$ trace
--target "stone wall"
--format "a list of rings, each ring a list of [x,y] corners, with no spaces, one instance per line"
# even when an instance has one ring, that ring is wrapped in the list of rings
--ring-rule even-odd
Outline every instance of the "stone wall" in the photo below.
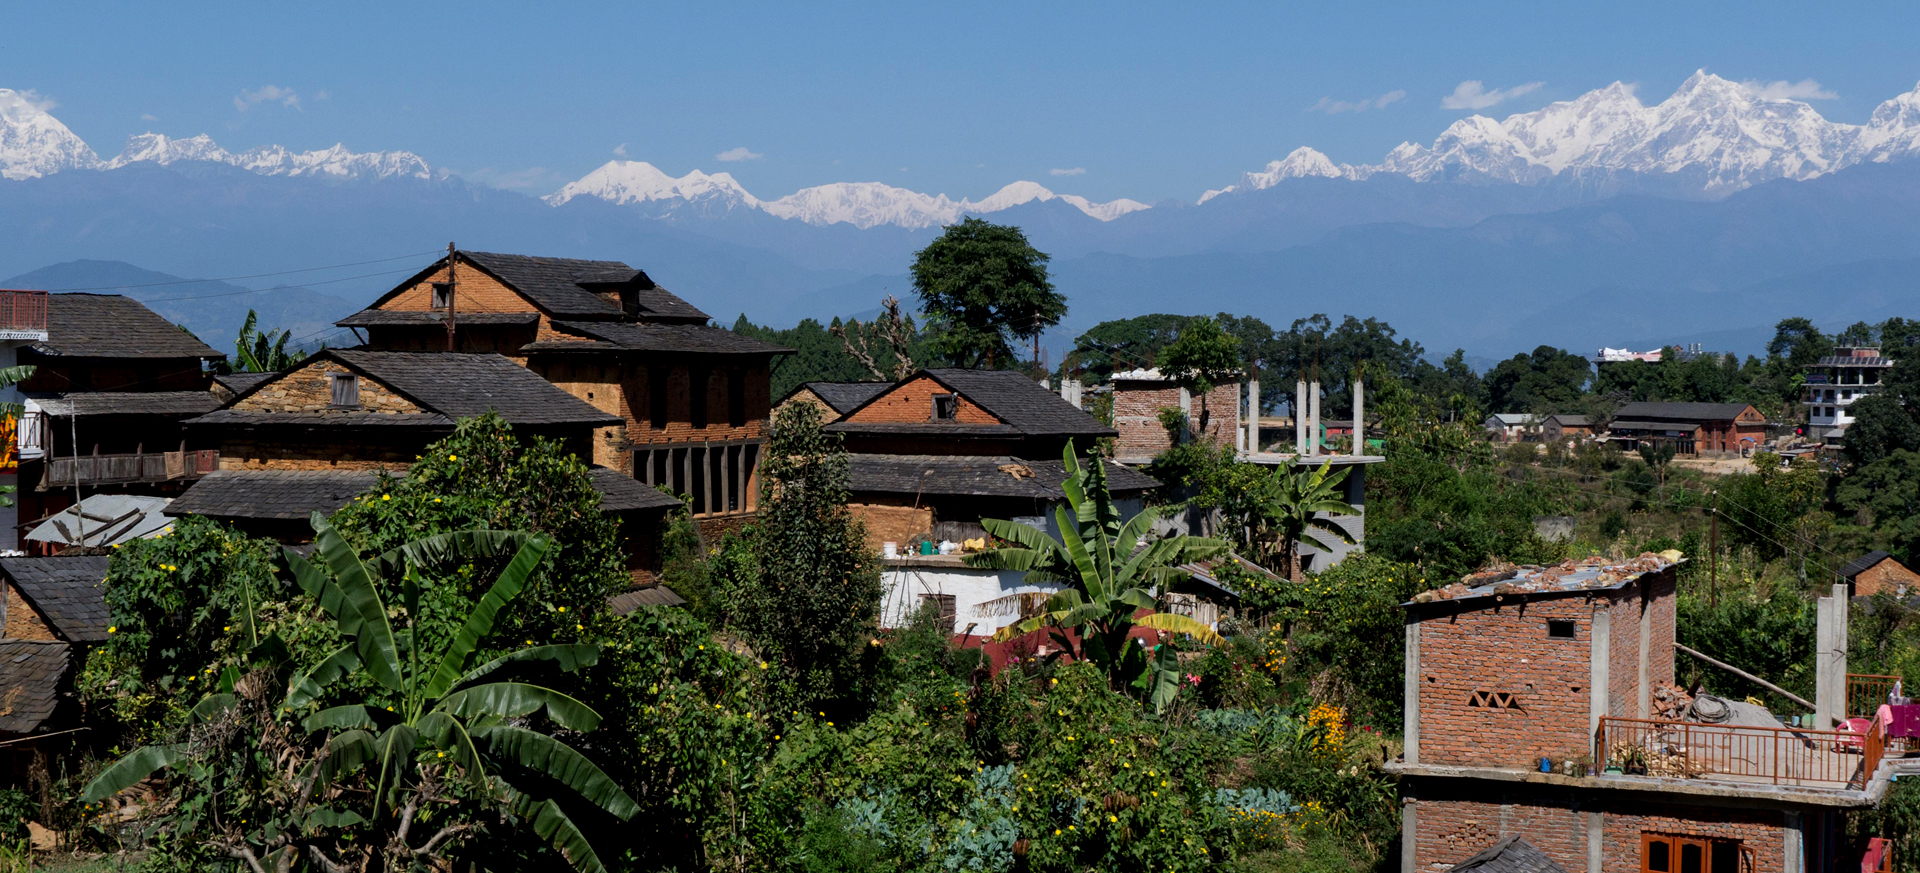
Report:
[[[12,585],[0,583],[0,588],[4,588],[5,608],[5,625],[0,630],[0,637],[31,640],[56,640],[55,636],[49,627]]]
[[[254,470],[367,470],[385,468],[399,475],[414,461],[429,440],[424,436],[396,445],[391,438],[381,443],[363,442],[227,439],[222,442],[218,469],[231,471]]]
[[[372,379],[362,376],[358,380],[359,406],[350,408],[333,406],[330,373],[353,373],[350,368],[331,360],[320,360],[261,387],[234,406],[236,410],[252,412],[325,414],[345,414],[371,412],[393,414],[422,412],[420,407]]]

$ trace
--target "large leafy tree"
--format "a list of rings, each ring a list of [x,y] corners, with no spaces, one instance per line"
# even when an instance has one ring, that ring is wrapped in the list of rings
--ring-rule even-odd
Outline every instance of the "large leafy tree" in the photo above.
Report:
[[[1580,402],[1590,375],[1590,365],[1585,358],[1544,344],[1529,354],[1520,354],[1497,365],[1485,379],[1492,412],[1556,412],[1570,409]]]
[[[1209,423],[1210,413],[1207,396],[1218,383],[1232,379],[1242,371],[1242,351],[1239,339],[1227,333],[1215,319],[1203,316],[1190,320],[1181,331],[1179,337],[1161,353],[1159,368],[1163,374],[1199,397],[1201,402],[1199,430],[1204,433]]]
[[[931,350],[953,367],[1008,367],[1018,359],[1010,342],[1031,339],[1058,323],[1067,311],[1066,298],[1055,290],[1046,271],[1049,256],[1032,247],[1020,229],[969,217],[952,226],[917,254],[910,272],[928,322]]]
[[[1041,613],[1003,628],[995,637],[1002,640],[1048,627],[1062,649],[1102,670],[1114,690],[1131,690],[1158,711],[1164,708],[1178,692],[1179,670],[1170,647],[1162,647],[1157,658],[1129,640],[1135,627],[1188,634],[1207,642],[1220,642],[1216,632],[1187,616],[1157,610],[1161,599],[1186,573],[1179,565],[1228,553],[1226,542],[1191,536],[1153,537],[1158,512],[1151,507],[1123,523],[1108,493],[1104,463],[1096,459],[1083,469],[1070,444],[1064,451],[1066,505],[1055,508],[1059,540],[1038,528],[1005,520],[982,519],[986,531],[1013,544],[967,556],[969,566],[1023,572],[1027,583],[1064,583],[1069,586],[1049,597]]]
[[[252,807],[196,824],[218,831],[221,851],[260,872],[269,864],[283,871],[308,858],[327,871],[448,864],[454,849],[485,826],[470,813],[473,807],[521,822],[580,871],[604,869],[591,845],[559,800],[586,801],[621,819],[638,811],[630,797],[586,757],[525,721],[536,715],[568,731],[592,731],[600,716],[580,700],[529,679],[540,669],[572,670],[594,663],[600,650],[592,645],[527,646],[474,667],[472,657],[552,547],[547,537],[484,529],[428,536],[369,559],[315,514],[317,564],[288,549],[284,559],[297,583],[330,620],[342,644],[313,663],[289,664],[277,636],[253,646],[252,660],[287,667],[284,699],[273,711],[288,717],[331,702],[298,723],[320,746],[288,741],[292,725],[259,718],[260,706],[251,706],[261,745],[280,748],[279,766],[256,769]],[[426,567],[489,558],[511,552],[512,558],[452,633],[443,633],[420,609]],[[138,749],[108,767],[88,785],[83,800],[100,801],[170,766],[197,758],[192,740]],[[195,706],[195,717],[219,723],[228,711],[262,697],[270,680],[229,667],[222,688]],[[404,602],[390,605],[382,596],[382,577],[398,576]],[[204,766],[193,771],[204,779],[215,774]]]

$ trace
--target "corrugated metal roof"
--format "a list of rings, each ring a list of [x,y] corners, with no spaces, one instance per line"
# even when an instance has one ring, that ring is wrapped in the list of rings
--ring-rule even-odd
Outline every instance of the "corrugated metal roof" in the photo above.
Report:
[[[169,498],[120,494],[95,494],[53,516],[32,529],[26,536],[26,540],[67,545],[108,546],[157,535],[170,527],[172,521],[163,511],[171,502]]]

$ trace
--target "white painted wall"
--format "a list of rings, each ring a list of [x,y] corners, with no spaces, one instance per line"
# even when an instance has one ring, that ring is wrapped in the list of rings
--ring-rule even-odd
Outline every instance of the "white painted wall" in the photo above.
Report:
[[[951,595],[955,597],[956,612],[953,633],[960,634],[972,623],[974,635],[989,635],[1019,619],[1018,603],[1006,604],[998,608],[982,608],[1018,594],[1051,594],[1065,586],[1057,584],[1036,585],[1024,584],[1022,572],[983,570],[964,566],[959,556],[913,556],[884,560],[883,581],[885,592],[881,614],[881,627],[890,628],[903,626],[921,606],[924,595]]]

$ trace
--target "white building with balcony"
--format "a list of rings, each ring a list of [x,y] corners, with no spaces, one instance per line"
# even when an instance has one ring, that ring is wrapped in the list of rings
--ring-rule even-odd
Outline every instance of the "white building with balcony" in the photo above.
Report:
[[[11,413],[0,416],[0,485],[9,486],[7,505],[0,508],[0,551],[16,549],[18,537],[17,522],[18,474],[22,451],[29,448],[30,436],[19,427],[21,407],[27,400],[17,383],[0,387],[0,401]],[[0,290],[0,368],[12,368],[20,363],[19,349],[48,340],[47,315],[48,295],[46,291]],[[31,448],[38,451],[37,441]]]
[[[1809,434],[1827,445],[1837,447],[1854,419],[1848,408],[1859,399],[1878,390],[1883,377],[1894,364],[1894,359],[1882,356],[1878,347],[1841,347],[1807,368],[1802,405],[1808,409]]]

